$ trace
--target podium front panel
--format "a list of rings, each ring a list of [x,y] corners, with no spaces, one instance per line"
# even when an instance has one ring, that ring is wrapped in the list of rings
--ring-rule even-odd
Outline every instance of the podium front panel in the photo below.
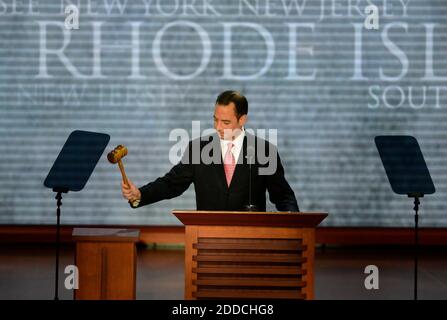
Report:
[[[236,226],[193,226],[186,226],[185,271],[185,298],[189,299],[250,298],[248,299],[265,298],[290,299],[313,299],[314,228],[279,228]]]
[[[99,228],[75,228],[73,231],[73,240],[76,241],[75,263],[78,268],[79,274],[79,288],[74,291],[74,300],[132,300],[136,298],[136,243],[139,238],[139,230],[121,229]]]

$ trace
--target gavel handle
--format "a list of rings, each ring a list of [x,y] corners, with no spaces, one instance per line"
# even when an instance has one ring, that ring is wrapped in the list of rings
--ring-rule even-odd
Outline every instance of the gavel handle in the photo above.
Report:
[[[119,168],[121,172],[122,177],[125,184],[129,187],[128,179],[127,178],[124,168],[124,166],[121,160],[119,160],[118,163]]]

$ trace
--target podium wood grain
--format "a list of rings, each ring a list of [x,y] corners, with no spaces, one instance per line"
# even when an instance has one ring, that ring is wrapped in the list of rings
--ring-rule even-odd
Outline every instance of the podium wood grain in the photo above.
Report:
[[[315,228],[328,214],[322,213],[256,212],[218,211],[183,211],[177,210],[172,212],[185,226],[185,299],[253,298],[314,299],[314,262]]]
[[[136,243],[139,238],[139,231],[126,229],[76,228],[73,231],[73,238],[76,242],[75,263],[78,268],[79,274],[79,288],[73,292],[75,300],[131,300],[136,298]]]

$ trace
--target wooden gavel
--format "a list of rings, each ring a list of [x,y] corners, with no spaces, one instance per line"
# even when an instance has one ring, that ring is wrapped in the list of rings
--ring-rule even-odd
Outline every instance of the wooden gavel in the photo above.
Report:
[[[107,157],[109,161],[113,164],[118,163],[119,168],[121,172],[122,178],[124,182],[128,187],[129,185],[128,180],[125,172],[123,163],[122,162],[122,158],[124,158],[128,153],[128,152],[127,148],[123,145],[118,145],[115,149],[108,153]]]

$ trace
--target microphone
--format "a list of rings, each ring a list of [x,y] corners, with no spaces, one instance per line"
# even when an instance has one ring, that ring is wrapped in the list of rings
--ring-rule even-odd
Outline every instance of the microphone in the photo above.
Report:
[[[251,166],[253,162],[253,160],[255,156],[255,148],[252,146],[248,146],[247,149],[247,154],[246,159],[248,160],[249,168],[249,201],[248,205],[245,206],[246,211],[256,211],[258,210],[257,206],[252,204],[252,181]]]

